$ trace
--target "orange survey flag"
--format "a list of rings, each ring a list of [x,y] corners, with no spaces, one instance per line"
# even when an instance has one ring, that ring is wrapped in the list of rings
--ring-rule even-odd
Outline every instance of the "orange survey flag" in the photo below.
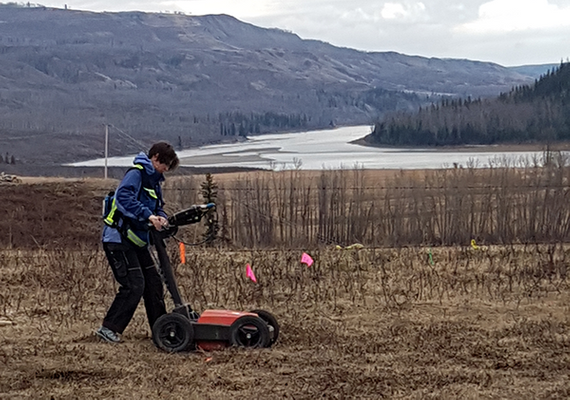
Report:
[[[185,246],[183,242],[181,242],[179,243],[180,261],[183,265],[184,264],[186,263],[185,250]]]

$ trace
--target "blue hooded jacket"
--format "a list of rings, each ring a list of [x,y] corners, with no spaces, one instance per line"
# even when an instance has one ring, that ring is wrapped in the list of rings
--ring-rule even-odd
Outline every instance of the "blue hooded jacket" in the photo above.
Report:
[[[132,231],[142,240],[147,244],[149,241],[149,230],[148,219],[152,214],[167,217],[163,209],[164,202],[162,197],[161,184],[164,180],[164,176],[155,170],[151,161],[145,153],[141,152],[134,159],[133,164],[143,165],[143,169],[139,169],[133,168],[128,170],[115,192],[115,203],[118,209],[122,214]],[[122,243],[122,237],[118,230],[109,226],[105,225],[102,236],[103,243]],[[146,189],[153,189],[156,194],[157,198],[152,198]]]

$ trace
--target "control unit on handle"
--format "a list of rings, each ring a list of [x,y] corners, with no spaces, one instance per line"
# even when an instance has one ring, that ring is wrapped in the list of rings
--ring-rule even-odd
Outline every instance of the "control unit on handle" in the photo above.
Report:
[[[196,223],[200,222],[201,218],[209,211],[216,207],[214,203],[207,203],[209,204],[197,205],[193,205],[189,208],[178,212],[168,218],[169,226],[174,227],[182,226]]]

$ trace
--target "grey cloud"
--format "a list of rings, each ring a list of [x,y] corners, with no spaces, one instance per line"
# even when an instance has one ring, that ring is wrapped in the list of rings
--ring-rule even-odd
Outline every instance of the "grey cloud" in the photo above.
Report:
[[[570,49],[564,38],[570,37],[570,32],[559,31],[537,37],[537,32],[529,33],[512,33],[474,36],[459,32],[455,28],[460,25],[477,20],[479,16],[479,7],[490,0],[454,2],[442,0],[421,0],[425,7],[423,17],[411,22],[378,18],[373,18],[387,1],[375,2],[357,0],[353,1],[319,2],[320,10],[312,9],[312,2],[304,2],[297,7],[294,1],[287,12],[276,12],[270,16],[260,16],[249,20],[253,23],[262,26],[283,28],[294,32],[303,38],[319,39],[336,45],[370,51],[395,51],[407,54],[430,57],[461,58],[495,62],[505,65],[558,62],[560,58],[570,56]],[[411,8],[420,1],[411,0],[401,1],[395,0],[390,3],[398,3]],[[558,1],[560,6],[567,6],[570,0]],[[359,12],[369,14],[369,18],[364,17],[358,18]]]
[[[239,19],[264,27],[274,27],[294,32],[304,39],[318,39],[335,45],[369,51],[394,51],[407,54],[431,57],[464,58],[496,62],[505,65],[558,62],[561,58],[570,56],[570,50],[566,43],[570,33],[562,29],[558,31],[527,34],[519,32],[513,34],[471,35],[454,28],[478,20],[479,6],[492,0],[466,0],[460,1],[438,0],[391,0],[387,1],[361,0],[267,0],[266,14],[252,17],[252,8],[247,6],[247,0],[243,0],[244,15],[233,15]],[[121,10],[162,11],[182,11],[180,7],[175,7],[176,0],[131,2],[103,0],[83,0],[68,5],[76,9],[102,10],[115,11]],[[386,3],[399,4],[402,9],[413,11],[407,18],[382,19],[382,9]],[[549,0],[550,4],[566,7],[570,7],[570,0]],[[186,0],[185,7],[191,8],[192,0]]]

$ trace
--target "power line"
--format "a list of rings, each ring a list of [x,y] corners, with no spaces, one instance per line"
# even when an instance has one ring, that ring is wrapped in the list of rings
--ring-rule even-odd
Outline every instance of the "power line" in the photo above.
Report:
[[[145,144],[135,138],[129,134],[125,132],[119,128],[111,124],[107,125],[117,130],[118,132],[138,146],[143,151],[147,149],[148,145]]]

